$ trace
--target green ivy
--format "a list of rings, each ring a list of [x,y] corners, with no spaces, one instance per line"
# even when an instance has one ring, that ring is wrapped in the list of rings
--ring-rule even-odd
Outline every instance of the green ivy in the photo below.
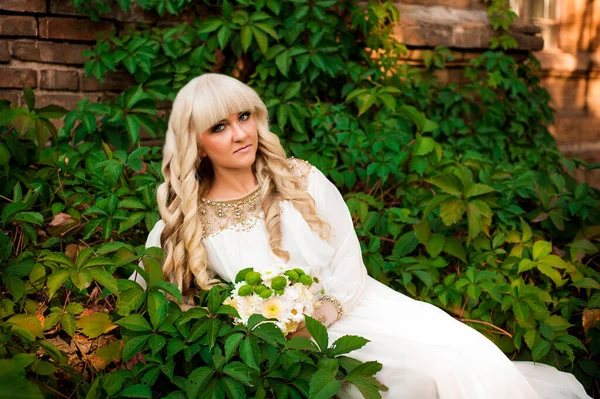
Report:
[[[154,188],[160,181],[160,149],[144,147],[139,141],[140,131],[161,138],[166,123],[156,110],[159,102],[172,101],[178,89],[197,74],[213,70],[237,76],[255,87],[270,109],[271,125],[290,153],[317,166],[341,189],[353,216],[369,274],[398,291],[434,304],[485,334],[513,359],[541,361],[575,374],[591,394],[598,394],[600,351],[600,276],[597,257],[600,240],[600,192],[572,177],[576,169],[598,167],[561,156],[547,127],[554,121],[548,93],[540,85],[540,63],[532,57],[520,63],[501,51],[488,51],[467,64],[461,83],[438,82],[434,74],[455,56],[448,49],[437,48],[424,52],[424,71],[400,62],[407,49],[391,37],[399,16],[392,2],[316,1],[224,1],[203,2],[211,17],[168,28],[144,27],[99,42],[87,55],[86,72],[101,79],[116,71],[130,73],[136,83],[113,100],[96,105],[83,100],[70,112],[55,107],[36,109],[31,91],[25,93],[27,107],[15,108],[0,102],[0,207],[3,211],[0,250],[3,298],[0,302],[0,354],[16,386],[46,395],[66,391],[89,397],[185,397],[207,392],[219,397],[267,396],[317,397],[331,396],[340,382],[349,381],[376,398],[381,387],[372,378],[379,366],[368,363],[361,365],[330,348],[322,332],[313,331],[317,347],[304,341],[284,342],[278,334],[231,326],[227,309],[216,306],[224,292],[216,290],[198,296],[198,304],[208,308],[183,312],[169,300],[180,293],[161,279],[160,253],[140,246],[158,217]],[[505,33],[515,17],[502,0],[490,2],[490,22],[500,31],[491,44],[495,50],[512,48],[514,39]],[[99,345],[88,361],[91,372],[82,373],[58,342],[74,343],[83,336]],[[135,1],[146,10],[179,14],[195,9],[188,0]],[[105,12],[105,1],[74,0],[94,18]],[[126,279],[134,271],[141,272],[151,288],[148,292]],[[361,346],[360,338],[345,338],[349,349]],[[63,128],[55,130],[52,118],[62,118]],[[127,11],[132,3],[120,1],[117,6]],[[143,259],[146,271],[136,266]]]

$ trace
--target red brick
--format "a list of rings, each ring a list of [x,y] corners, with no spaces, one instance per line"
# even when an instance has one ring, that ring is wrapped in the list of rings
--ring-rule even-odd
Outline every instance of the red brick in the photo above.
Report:
[[[0,88],[22,88],[26,86],[33,88],[37,87],[37,73],[35,70],[24,68],[20,68],[0,67]]]
[[[127,72],[116,72],[107,76],[103,82],[101,82],[93,76],[87,77],[85,73],[81,73],[81,91],[122,91],[131,85],[135,84],[135,80]]]
[[[113,24],[105,21],[92,21],[83,19],[65,18],[60,18],[52,17],[50,18],[40,18],[39,22],[40,30],[39,37],[46,39],[57,39],[79,41],[94,41],[98,39],[98,35],[102,33],[107,33],[112,31],[116,28]]]
[[[0,16],[0,36],[37,36],[38,32],[36,19],[34,17],[26,16]]]
[[[76,8],[73,4],[72,0],[50,0],[49,5],[49,13],[55,15],[53,14],[74,15],[79,15]]]
[[[43,107],[49,105],[57,105],[62,107],[68,110],[72,110],[76,109],[77,103],[87,97],[90,99],[90,102],[97,102],[99,96],[89,95],[85,95],[81,93],[37,93],[36,96],[36,108]]]
[[[40,71],[40,89],[57,90],[70,90],[75,91],[79,89],[79,73],[75,70],[60,70],[49,69]]]
[[[4,90],[0,89],[0,100],[10,100],[14,107],[15,106],[19,106],[22,95],[22,91],[10,90]]]
[[[0,10],[20,12],[45,13],[46,11],[46,0],[0,0]]]
[[[25,61],[32,61],[50,63],[78,65],[83,65],[87,59],[82,55],[84,51],[91,49],[91,47],[87,45],[67,43],[58,43],[27,40],[16,40],[13,44],[12,56],[16,58]]]
[[[0,41],[0,62],[9,62],[11,59],[11,55],[8,46],[8,41]]]

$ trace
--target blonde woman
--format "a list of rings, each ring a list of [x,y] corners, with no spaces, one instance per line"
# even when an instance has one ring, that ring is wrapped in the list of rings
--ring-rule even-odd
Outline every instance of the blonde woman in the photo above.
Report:
[[[267,108],[252,88],[233,78],[217,74],[205,74],[190,81],[177,95],[169,121],[162,169],[165,179],[157,194],[161,219],[150,233],[147,246],[162,246],[165,254],[164,275],[184,291],[193,286],[208,290],[217,276],[231,282],[239,270],[249,267],[258,269],[278,263],[302,268],[319,276],[329,298],[314,316],[326,324],[332,341],[346,334],[363,336],[372,342],[351,355],[362,360],[379,360],[384,368],[377,376],[390,390],[383,395],[388,398],[583,398],[588,397],[580,384],[573,376],[545,365],[510,361],[492,342],[475,330],[457,321],[436,307],[404,296],[368,276],[362,260],[360,247],[349,212],[339,191],[320,171],[306,162],[287,158],[277,136],[269,131]],[[348,385],[339,396],[343,398],[361,397],[357,389]],[[297,334],[308,335],[302,328]]]

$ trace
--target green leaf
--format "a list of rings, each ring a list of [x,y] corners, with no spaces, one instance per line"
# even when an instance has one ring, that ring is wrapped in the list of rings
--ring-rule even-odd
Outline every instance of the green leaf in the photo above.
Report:
[[[146,298],[146,293],[140,286],[135,286],[124,291],[118,296],[117,301],[117,313],[122,316],[125,316],[137,309],[145,302]]]
[[[252,42],[253,33],[249,25],[243,25],[241,29],[240,37],[243,51],[246,53]]]
[[[185,387],[186,393],[188,398],[198,398],[201,390],[206,386],[213,376],[215,372],[212,368],[204,366],[195,369],[190,373],[187,379]]]
[[[536,267],[536,263],[530,260],[531,259],[522,259],[519,263],[518,269],[518,273],[522,273],[526,271],[528,271]]]
[[[123,354],[122,358],[124,362],[128,361],[136,355],[141,352],[151,336],[152,335],[143,335],[141,336],[137,336],[132,338],[125,343],[123,350]]]
[[[440,205],[440,215],[444,224],[447,226],[450,226],[460,221],[464,214],[466,209],[464,201],[459,199],[454,198],[450,198],[443,201]]]
[[[442,175],[436,176],[426,180],[428,182],[434,185],[439,188],[445,193],[456,196],[462,196],[462,184],[459,178],[455,175],[451,173],[447,173]]]
[[[341,337],[333,343],[331,348],[327,350],[327,356],[332,357],[348,353],[352,351],[360,349],[370,341],[362,337],[350,335],[346,335]]]
[[[69,277],[71,271],[62,269],[54,272],[48,277],[47,281],[48,293],[48,297],[51,298],[53,297],[58,289],[62,287]]]
[[[303,337],[294,337],[287,341],[286,345],[288,349],[306,350],[316,352],[320,351],[314,342],[307,338]]]
[[[240,343],[244,337],[244,335],[240,333],[236,333],[231,335],[230,335],[225,342],[224,347],[225,351],[225,355],[226,361],[230,361],[229,360],[236,352],[238,348]]]
[[[443,251],[449,254],[458,258],[464,262],[467,263],[465,250],[462,243],[457,239],[453,237],[446,237],[446,242]]]
[[[538,270],[543,274],[551,278],[556,285],[560,287],[564,284],[564,282],[559,272],[551,266],[547,264],[540,262],[539,261],[536,265]]]
[[[559,331],[568,329],[570,327],[575,326],[567,321],[567,320],[560,316],[556,315],[553,315],[543,321],[545,323],[551,327],[555,331]]]
[[[354,368],[348,373],[347,378],[349,380],[360,377],[366,377],[374,375],[382,369],[382,364],[376,361],[368,361],[358,365]]]
[[[307,315],[305,318],[306,327],[308,331],[315,341],[321,350],[321,351],[325,351],[328,347],[328,339],[329,341],[327,330],[325,326],[318,321]]]
[[[168,303],[165,295],[161,292],[154,291],[148,294],[148,310],[151,322],[155,330],[160,326],[165,319],[167,314],[168,308]]]
[[[253,380],[250,374],[250,370],[247,365],[237,361],[226,363],[222,370],[223,373],[231,377],[245,385],[251,386]]]
[[[444,235],[440,233],[432,234],[425,246],[427,251],[432,258],[434,258],[438,256],[444,248],[446,243],[446,239]]]
[[[309,397],[312,399],[329,399],[339,392],[342,384],[335,377],[337,370],[337,368],[333,370],[319,369],[314,373],[310,380],[310,384]]]
[[[71,314],[63,314],[62,318],[61,319],[61,326],[66,333],[70,336],[73,337],[76,331],[76,321],[75,317]]]
[[[87,270],[93,278],[93,279],[99,283],[107,289],[113,294],[117,294],[119,290],[117,281],[112,274],[101,268],[95,268]]]
[[[17,325],[26,331],[31,340],[34,340],[34,338],[43,338],[43,331],[42,326],[40,320],[33,315],[23,314],[18,314],[11,317],[7,320],[8,323]]]
[[[161,335],[154,335],[150,337],[149,342],[149,346],[151,350],[153,355],[156,355],[165,345],[167,341],[165,337]]]
[[[539,240],[534,243],[533,248],[533,261],[537,261],[551,253],[552,249],[552,246],[550,242]]]
[[[138,314],[133,314],[120,319],[114,323],[118,325],[126,328],[132,331],[145,331],[149,332],[152,331],[152,328],[145,318]]]
[[[597,281],[591,278],[586,277],[575,282],[573,285],[579,288],[585,288],[600,289],[600,283]],[[600,296],[598,298],[599,300],[599,304],[595,307],[600,307]],[[587,306],[591,306],[593,305],[589,305]]]
[[[181,292],[177,287],[177,286],[172,283],[164,281],[162,281],[155,284],[155,287],[159,289],[164,291],[172,296],[178,301],[181,303],[183,300]]]
[[[96,338],[106,333],[117,327],[112,322],[110,316],[106,313],[101,312],[97,312],[90,315],[83,315],[76,323],[77,328],[81,329],[83,334],[84,334],[90,338]]]
[[[66,308],[66,311],[69,313],[74,315],[79,314],[83,312],[84,308],[81,304],[76,302],[71,302],[73,303],[68,304]]]
[[[545,340],[542,340],[536,344],[532,351],[532,357],[534,361],[540,360],[542,358],[550,352],[551,346],[550,342]]]
[[[256,341],[256,339],[252,339],[252,337],[246,337],[241,343],[239,352],[243,362],[247,364],[250,367],[257,370],[259,369],[259,360],[260,356],[259,347]]]
[[[244,387],[238,382],[231,378],[227,377],[223,377],[222,380],[224,384],[224,389],[228,397],[232,399],[246,399],[247,397]]]
[[[468,240],[472,240],[478,236],[482,231],[487,232],[491,224],[492,216],[491,210],[485,202],[478,200],[474,200],[468,203],[467,208],[468,223],[469,231]]]
[[[425,137],[419,136],[416,141],[414,151],[414,155],[419,156],[423,156],[428,154],[434,150],[436,144],[434,139],[430,137]]]
[[[127,387],[119,393],[119,396],[131,398],[145,398],[152,399],[152,392],[148,386],[141,384],[136,384]]]
[[[483,184],[475,183],[476,184],[472,184],[467,188],[466,193],[466,198],[470,198],[481,195],[493,192],[497,191],[496,190],[489,186]]]

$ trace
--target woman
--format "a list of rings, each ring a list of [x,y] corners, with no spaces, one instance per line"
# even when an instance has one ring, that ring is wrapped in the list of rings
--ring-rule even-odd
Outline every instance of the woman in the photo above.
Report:
[[[157,194],[161,219],[150,233],[147,246],[162,246],[165,253],[164,274],[183,291],[193,285],[206,289],[215,283],[215,274],[231,282],[239,270],[249,267],[259,270],[280,262],[319,275],[329,298],[314,316],[326,324],[332,341],[346,334],[363,336],[372,342],[351,355],[361,360],[379,360],[384,368],[376,377],[390,388],[384,396],[390,398],[588,398],[580,383],[573,376],[546,365],[511,361],[490,341],[475,330],[455,320],[434,306],[408,298],[369,277],[362,260],[360,247],[349,212],[339,192],[320,171],[304,161],[287,159],[276,135],[269,132],[266,106],[252,89],[233,78],[217,74],[205,74],[190,81],[177,95],[169,121],[162,169],[165,179]],[[349,386],[339,396],[345,398],[362,397],[356,388]],[[306,335],[301,329],[297,334]]]

